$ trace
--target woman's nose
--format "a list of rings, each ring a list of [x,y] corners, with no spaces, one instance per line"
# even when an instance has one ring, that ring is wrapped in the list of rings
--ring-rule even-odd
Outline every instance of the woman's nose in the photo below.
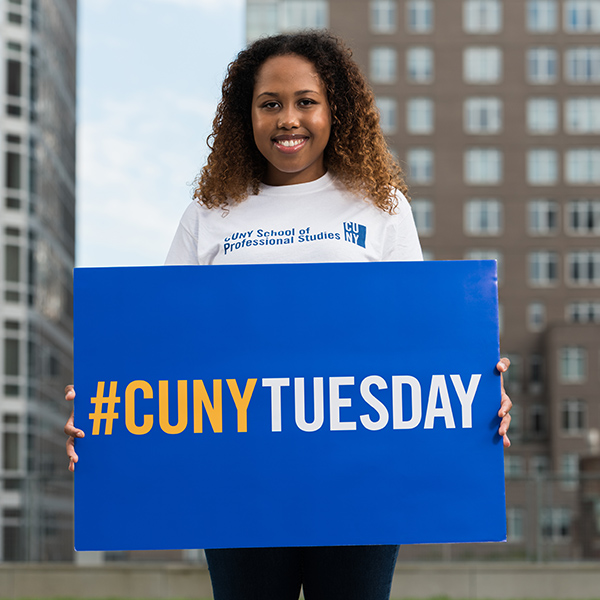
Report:
[[[296,111],[292,109],[287,109],[280,114],[278,122],[278,128],[283,129],[291,129],[299,127],[299,121],[298,116]]]

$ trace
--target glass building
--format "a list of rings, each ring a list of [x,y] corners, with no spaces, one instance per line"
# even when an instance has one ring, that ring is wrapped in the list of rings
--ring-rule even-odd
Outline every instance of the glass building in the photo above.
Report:
[[[72,269],[74,265],[75,213],[76,51],[77,0],[0,0],[0,69],[3,95],[0,113],[0,147],[3,189],[0,200],[0,515],[0,560],[72,560],[72,482],[66,468],[63,427],[67,410],[64,404],[64,385],[72,380]]]

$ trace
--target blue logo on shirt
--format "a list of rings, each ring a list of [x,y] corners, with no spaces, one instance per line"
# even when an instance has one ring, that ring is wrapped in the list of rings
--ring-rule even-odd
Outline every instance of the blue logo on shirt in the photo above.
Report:
[[[345,240],[358,245],[366,249],[366,233],[367,231],[366,226],[350,222],[344,222],[344,228]]]

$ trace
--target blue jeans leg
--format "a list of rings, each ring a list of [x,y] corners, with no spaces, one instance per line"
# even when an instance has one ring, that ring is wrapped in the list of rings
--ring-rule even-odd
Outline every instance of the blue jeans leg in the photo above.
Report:
[[[245,549],[209,549],[205,551],[210,573],[214,600],[298,600],[302,581],[300,548],[249,548]]]
[[[229,549],[206,550],[215,600],[297,600],[303,585],[305,600],[388,600],[399,546],[337,546],[331,547]]]
[[[392,582],[399,546],[380,546],[351,546],[307,548],[304,563],[304,593],[306,600],[389,600]]]

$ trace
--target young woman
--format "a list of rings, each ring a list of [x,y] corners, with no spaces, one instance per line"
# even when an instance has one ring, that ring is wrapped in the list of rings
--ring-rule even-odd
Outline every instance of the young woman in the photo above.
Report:
[[[418,260],[423,259],[400,168],[389,152],[380,128],[374,97],[347,48],[337,38],[325,31],[262,38],[240,53],[229,67],[209,142],[211,153],[197,181],[193,202],[184,213],[167,258],[167,264],[216,264]],[[215,600],[297,600],[302,587],[306,600],[388,600],[398,546],[352,546],[338,547],[232,549],[206,550]],[[84,436],[74,425],[72,415],[65,429],[71,471],[78,459],[74,449],[74,438]],[[503,393],[499,433],[508,447],[511,400]],[[496,366],[501,373],[507,370],[509,361],[503,358]],[[66,398],[74,399],[72,386],[67,387]]]

